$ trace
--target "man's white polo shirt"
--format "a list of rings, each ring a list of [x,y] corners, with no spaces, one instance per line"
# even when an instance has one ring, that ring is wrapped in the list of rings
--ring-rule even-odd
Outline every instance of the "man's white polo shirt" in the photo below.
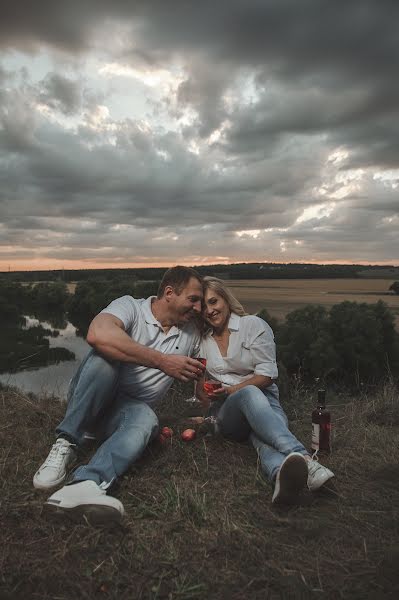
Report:
[[[195,325],[189,322],[180,327],[174,326],[165,334],[160,323],[154,316],[151,309],[151,304],[155,296],[144,299],[135,299],[130,296],[124,296],[113,301],[101,312],[113,314],[123,322],[126,333],[135,341],[143,345],[166,354],[174,354],[192,356],[194,347],[199,345],[200,336]],[[122,395],[151,404],[161,399],[166,394],[174,379],[157,369],[131,363],[121,363],[120,382],[117,395]]]

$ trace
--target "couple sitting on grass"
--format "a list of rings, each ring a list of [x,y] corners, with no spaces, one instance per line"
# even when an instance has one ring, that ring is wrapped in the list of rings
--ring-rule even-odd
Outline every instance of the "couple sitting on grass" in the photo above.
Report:
[[[272,330],[261,318],[247,314],[222,281],[211,277],[201,278],[194,269],[178,266],[168,270],[163,277],[157,296],[139,300],[126,296],[117,299],[92,320],[86,339],[93,349],[82,363],[70,385],[65,417],[56,429],[57,438],[47,458],[34,476],[33,483],[36,488],[47,490],[64,484],[68,470],[76,458],[76,452],[83,443],[87,432],[94,430],[101,443],[91,460],[74,471],[65,485],[50,496],[45,504],[46,511],[66,514],[80,519],[85,516],[94,523],[122,520],[124,512],[123,504],[109,493],[113,484],[141,455],[148,444],[158,434],[158,419],[152,407],[166,394],[174,379],[186,382],[203,378],[204,365],[191,356],[200,346],[200,356],[207,359],[206,368],[211,377],[222,383],[220,388],[208,396],[200,389],[200,399],[216,418],[219,431],[228,438],[239,441],[249,440],[257,450],[263,472],[274,484],[272,504],[294,504],[305,486],[314,492],[333,476],[332,472],[311,458],[304,446],[289,430],[286,416],[279,402],[275,345]],[[197,326],[198,319],[202,314],[206,333],[201,336]]]

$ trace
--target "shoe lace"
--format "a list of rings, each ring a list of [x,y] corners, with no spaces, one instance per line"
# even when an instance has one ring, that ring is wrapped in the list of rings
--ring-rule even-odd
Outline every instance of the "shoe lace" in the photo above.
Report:
[[[309,474],[312,476],[322,467],[317,461],[312,459],[309,465]]]
[[[316,449],[312,455],[311,458],[313,461],[317,461],[319,460],[318,457],[318,449]]]
[[[61,465],[65,455],[69,454],[71,448],[75,444],[63,444],[55,443],[52,447],[49,454],[47,458],[44,466],[49,467],[58,467]]]

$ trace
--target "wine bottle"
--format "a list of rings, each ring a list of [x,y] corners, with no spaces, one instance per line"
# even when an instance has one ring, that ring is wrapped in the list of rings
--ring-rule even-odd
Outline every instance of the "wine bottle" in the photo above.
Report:
[[[326,408],[326,403],[325,399],[326,395],[326,391],[323,389],[318,390],[317,407],[312,413],[312,436],[311,447],[313,452],[327,453],[331,453],[331,414]]]

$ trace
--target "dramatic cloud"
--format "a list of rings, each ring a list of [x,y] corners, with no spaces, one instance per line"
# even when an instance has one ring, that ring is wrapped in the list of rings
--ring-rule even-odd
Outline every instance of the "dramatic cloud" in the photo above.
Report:
[[[397,75],[399,64],[398,3],[393,0],[355,0],[345,3],[316,0],[231,0],[230,4],[182,0],[139,2],[92,0],[44,1],[39,3],[5,2],[0,27],[0,184],[0,268],[23,268],[115,264],[163,264],[262,260],[285,261],[333,261],[399,263],[399,86]]]

